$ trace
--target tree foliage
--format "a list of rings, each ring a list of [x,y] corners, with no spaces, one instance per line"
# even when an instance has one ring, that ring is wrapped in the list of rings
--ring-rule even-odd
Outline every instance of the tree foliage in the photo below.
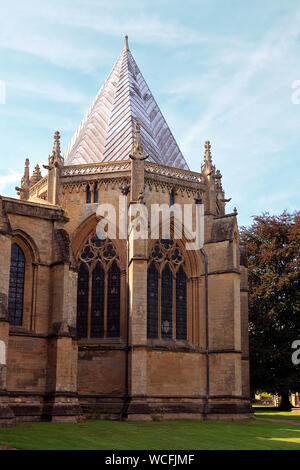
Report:
[[[294,365],[291,357],[293,352],[292,343],[300,337],[300,210],[291,214],[285,212],[278,216],[271,216],[267,213],[255,217],[252,226],[241,229],[241,239],[247,246],[249,270],[249,317],[250,367],[251,387],[252,391],[260,390],[285,396],[289,391],[294,392],[300,390],[300,373],[299,366]]]

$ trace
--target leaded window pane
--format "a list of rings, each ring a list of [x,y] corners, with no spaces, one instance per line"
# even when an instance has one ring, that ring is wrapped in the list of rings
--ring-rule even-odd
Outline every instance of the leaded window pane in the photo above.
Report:
[[[82,338],[87,337],[88,333],[88,312],[89,290],[89,269],[85,263],[81,263],[79,270],[78,277],[78,285],[77,308],[77,329],[78,337]]]
[[[11,250],[11,262],[10,275],[9,290],[8,307],[8,311],[10,319],[12,325],[18,326],[22,326],[23,316],[24,283],[25,281],[25,258],[24,254],[22,250],[17,244],[13,244]]]
[[[181,265],[176,276],[176,338],[182,340],[187,340],[187,288],[186,275]]]
[[[94,190],[94,203],[98,203],[98,187],[95,187]]]
[[[114,261],[111,266],[108,273],[108,291],[107,314],[107,337],[120,337],[120,290],[121,282],[120,269],[115,261]]]
[[[91,203],[91,190],[89,186],[88,186],[86,190],[86,203],[89,203],[87,204]]]
[[[164,269],[162,273],[161,286],[162,291],[161,294],[161,334],[162,338],[172,338],[172,304],[173,288],[173,284],[172,273],[168,264],[167,264]]]
[[[158,272],[153,262],[152,262],[148,268],[147,283],[147,338],[158,338]]]
[[[104,312],[105,274],[104,270],[100,263],[97,263],[92,276],[92,298],[91,321],[91,338],[100,338],[104,337]]]

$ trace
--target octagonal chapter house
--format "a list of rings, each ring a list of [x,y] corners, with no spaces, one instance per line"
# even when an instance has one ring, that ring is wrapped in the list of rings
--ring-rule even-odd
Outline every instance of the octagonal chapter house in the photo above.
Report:
[[[24,176],[17,190],[19,199],[0,196],[0,424],[29,420],[75,421],[85,418],[117,418],[131,420],[186,419],[249,419],[251,415],[249,390],[247,260],[244,246],[240,246],[236,212],[227,215],[221,172],[213,165],[210,141],[205,143],[203,163],[197,172],[191,171],[129,49],[127,36],[121,54],[63,155],[60,148],[60,133],[55,131],[53,150],[47,165],[47,176],[42,177],[38,164],[31,175],[29,159],[25,163]],[[185,206],[190,206],[193,215],[203,212],[204,243],[202,249],[186,249],[190,237],[175,213],[184,212]],[[145,223],[147,238],[135,237],[132,231],[124,231],[122,214],[141,214],[145,208],[150,217]],[[111,221],[112,231],[99,239],[99,223],[104,220],[98,209],[104,204],[115,209],[116,218]],[[161,217],[155,226],[152,209],[159,206],[171,214],[168,227]],[[154,225],[156,236],[149,236]]]

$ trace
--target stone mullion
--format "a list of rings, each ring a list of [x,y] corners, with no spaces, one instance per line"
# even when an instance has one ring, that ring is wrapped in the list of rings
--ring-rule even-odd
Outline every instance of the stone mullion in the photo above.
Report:
[[[92,285],[93,271],[90,270],[89,279],[89,288],[88,307],[88,322],[87,333],[87,337],[90,338],[91,336],[91,319],[92,301]]]
[[[162,279],[161,274],[161,270],[159,271],[158,280],[158,338],[161,339],[161,324],[162,320],[161,305],[162,286],[161,285]]]
[[[176,296],[176,274],[172,273],[172,337],[175,341],[176,339]]]
[[[107,335],[107,320],[108,302],[108,274],[109,270],[107,269],[105,269],[105,274],[104,293],[104,336],[106,339]]]
[[[193,331],[192,335],[193,339],[193,343],[197,344],[197,324],[198,324],[197,320],[198,306],[197,287],[197,280],[198,279],[194,278],[192,280],[192,288],[193,308]]]
[[[120,313],[120,337],[124,337],[125,339],[126,334],[127,320],[126,315],[128,302],[127,295],[127,288],[126,270],[122,270],[121,273],[121,285],[120,300],[121,304]]]
[[[94,203],[94,192],[95,184],[93,183],[91,184],[89,184],[90,191],[91,195],[91,203]]]
[[[192,335],[193,327],[192,329],[193,315],[193,305],[192,286],[192,281],[191,279],[187,279],[187,340],[192,340]]]
[[[33,264],[33,282],[32,297],[31,316],[30,327],[32,331],[36,331],[36,314],[37,294],[37,288],[38,270],[38,266],[37,264]]]
[[[199,296],[199,280],[197,277],[195,280],[195,294],[194,292],[195,298],[195,320],[196,318],[195,327],[195,341],[197,345],[200,345],[200,330],[199,332],[200,326],[200,321]]]

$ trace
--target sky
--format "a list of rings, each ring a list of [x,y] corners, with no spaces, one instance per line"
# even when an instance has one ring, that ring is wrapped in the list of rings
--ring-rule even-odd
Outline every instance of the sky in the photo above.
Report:
[[[213,161],[222,174],[226,198],[233,198],[227,206],[227,213],[237,206],[239,225],[251,225],[254,216],[266,211],[275,214],[299,209],[300,195],[299,158],[300,152],[300,3],[294,0],[255,0],[248,2],[237,0],[115,0],[54,0],[48,2],[37,0],[0,0],[1,21],[0,40],[0,194],[16,198],[15,186],[19,184],[24,168],[25,158],[30,157],[32,172],[36,163],[45,163],[52,150],[54,130],[60,130],[62,151],[66,148],[73,134],[121,52],[124,34],[128,34],[130,49],[184,155],[191,170],[199,172],[203,158],[205,140],[211,140]]]

